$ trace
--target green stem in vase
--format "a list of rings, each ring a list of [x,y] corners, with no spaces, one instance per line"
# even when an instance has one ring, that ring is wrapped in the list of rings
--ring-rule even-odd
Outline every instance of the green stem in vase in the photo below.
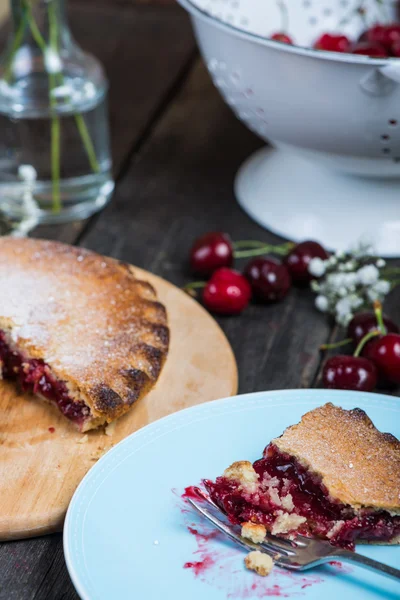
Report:
[[[52,208],[53,212],[58,213],[61,209],[60,178],[61,138],[60,140],[60,119],[56,113],[56,102],[53,91],[56,86],[56,75],[50,72],[49,77],[49,92],[50,106],[52,110],[51,135],[51,162],[52,184]],[[48,7],[49,29],[49,45],[51,50],[58,56],[58,33],[57,18],[54,9],[54,0],[50,0]]]
[[[79,132],[85,148],[91,168],[95,173],[99,173],[100,169],[97,158],[93,143],[83,116],[81,113],[79,113],[74,115],[77,128]]]
[[[60,125],[60,120],[58,116],[53,115],[51,123],[51,162],[52,184],[52,208],[53,212],[58,213],[61,209],[60,177]]]
[[[27,27],[27,11],[23,8],[23,15],[21,19],[20,23],[14,37],[10,49],[10,53],[6,64],[4,76],[5,81],[9,82],[11,75],[11,70],[12,62],[22,42],[25,31]]]
[[[59,212],[61,208],[60,185],[60,149],[61,135],[60,118],[53,113],[56,107],[54,92],[57,85],[64,85],[65,80],[62,72],[49,74],[49,94],[50,106],[53,110],[51,129],[51,162],[53,197],[53,212]],[[48,5],[49,27],[49,46],[48,46],[39,29],[33,15],[29,0],[25,0],[25,15],[33,38],[42,52],[45,59],[49,47],[58,57],[58,27],[57,18],[54,8],[54,0],[50,0]],[[82,140],[91,167],[94,173],[98,173],[100,169],[93,143],[83,116],[80,112],[74,115],[77,128]]]

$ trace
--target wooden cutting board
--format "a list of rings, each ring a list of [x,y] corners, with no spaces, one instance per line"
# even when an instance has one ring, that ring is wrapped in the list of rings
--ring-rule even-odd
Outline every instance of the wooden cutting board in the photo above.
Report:
[[[12,384],[0,381],[0,540],[24,538],[61,530],[69,502],[79,482],[100,457],[115,444],[136,430],[166,415],[190,406],[235,394],[237,390],[237,369],[232,350],[223,333],[211,316],[195,301],[179,289],[162,279],[134,267],[136,274],[154,285],[160,299],[167,308],[171,333],[170,349],[164,369],[156,386],[147,397],[137,403],[130,412],[117,422],[113,431],[108,428],[109,436],[102,430],[82,435],[54,408],[29,395],[18,393]]]

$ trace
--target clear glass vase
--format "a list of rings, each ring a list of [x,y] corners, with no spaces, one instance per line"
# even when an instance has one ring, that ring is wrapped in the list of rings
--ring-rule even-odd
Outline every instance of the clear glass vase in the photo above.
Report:
[[[107,116],[107,82],[100,64],[95,58],[83,52],[73,40],[67,22],[64,0],[11,0],[13,28],[8,45],[0,60],[0,211],[8,217],[17,220],[30,219],[42,223],[54,223],[86,217],[103,207],[110,198],[113,190]]]

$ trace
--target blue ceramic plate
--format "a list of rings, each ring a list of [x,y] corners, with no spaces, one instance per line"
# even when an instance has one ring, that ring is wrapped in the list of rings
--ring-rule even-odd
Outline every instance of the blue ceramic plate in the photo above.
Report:
[[[400,400],[382,395],[320,390],[292,390],[250,394],[204,404],[172,415],[142,429],[116,446],[95,465],[80,484],[70,504],[64,530],[64,546],[67,566],[75,587],[83,600],[205,600],[277,597],[334,600],[400,599],[400,585],[393,580],[343,563],[319,568],[302,575],[276,569],[268,578],[262,578],[246,570],[243,565],[244,552],[213,530],[191,510],[181,497],[185,487],[200,482],[203,477],[215,478],[233,461],[242,459],[257,460],[270,439],[281,434],[285,427],[298,422],[304,413],[328,401],[349,408],[359,407],[365,410],[379,429],[400,437]],[[375,547],[361,546],[357,549],[364,554],[397,567],[400,562],[400,547]]]

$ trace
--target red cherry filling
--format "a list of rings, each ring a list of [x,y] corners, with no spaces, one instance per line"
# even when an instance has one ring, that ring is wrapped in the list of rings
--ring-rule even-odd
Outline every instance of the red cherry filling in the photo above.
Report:
[[[64,382],[54,378],[49,367],[43,360],[37,359],[32,359],[26,360],[20,353],[13,351],[7,343],[4,333],[0,331],[0,362],[2,366],[2,373],[4,378],[18,380],[23,390],[29,392],[41,395],[52,402],[56,404],[63,415],[80,426],[90,414],[90,408],[83,402],[76,402],[71,399],[69,395],[68,390]]]
[[[259,476],[259,484],[255,491],[247,491],[241,487],[241,483],[221,476],[214,482],[207,480],[204,483],[212,499],[227,515],[232,523],[239,524],[249,521],[263,524],[270,530],[277,517],[277,512],[294,513],[307,519],[292,533],[297,533],[329,539],[332,544],[353,550],[356,540],[387,541],[400,534],[400,517],[394,517],[385,511],[370,512],[366,510],[361,514],[356,514],[352,507],[331,500],[320,479],[298,463],[294,457],[280,452],[274,444],[268,444],[263,457],[252,465]]]

